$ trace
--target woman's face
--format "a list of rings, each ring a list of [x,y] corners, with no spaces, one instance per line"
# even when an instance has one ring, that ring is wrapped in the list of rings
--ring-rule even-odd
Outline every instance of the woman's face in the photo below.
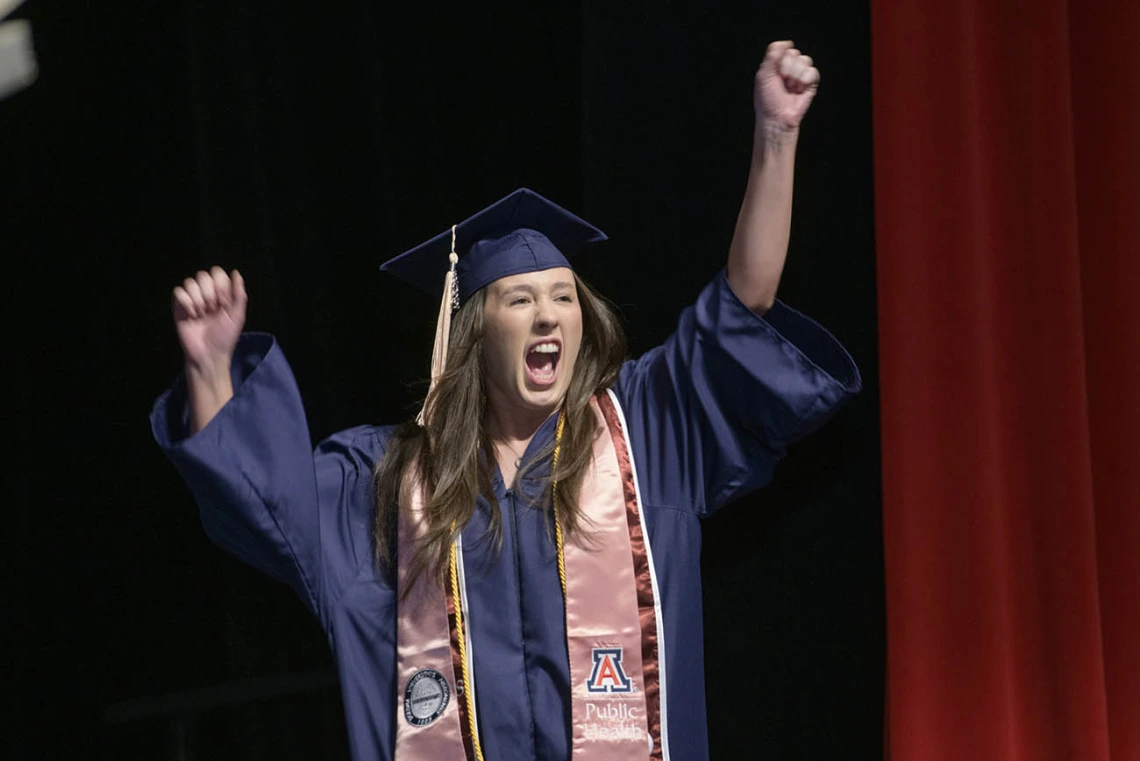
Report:
[[[552,413],[561,403],[571,380],[582,337],[582,316],[574,277],[570,268],[555,268],[501,278],[488,286],[484,307],[483,359],[489,404],[504,412],[512,408],[532,412]]]

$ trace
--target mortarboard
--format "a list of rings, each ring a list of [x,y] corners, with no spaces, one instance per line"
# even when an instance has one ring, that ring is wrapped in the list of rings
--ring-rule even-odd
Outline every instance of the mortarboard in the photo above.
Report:
[[[438,294],[443,276],[443,291],[433,351],[431,378],[432,387],[444,370],[451,314],[476,291],[503,277],[559,267],[570,267],[569,259],[591,243],[606,240],[607,236],[599,229],[533,191],[520,188],[448,230],[384,263],[381,269],[430,294]]]
[[[459,304],[463,303],[477,290],[503,277],[558,267],[570,267],[568,259],[591,243],[607,240],[602,231],[540,195],[526,188],[520,188],[448,230],[384,263],[380,268],[432,295],[438,293],[441,279],[448,270],[450,253],[457,253],[456,274]]]

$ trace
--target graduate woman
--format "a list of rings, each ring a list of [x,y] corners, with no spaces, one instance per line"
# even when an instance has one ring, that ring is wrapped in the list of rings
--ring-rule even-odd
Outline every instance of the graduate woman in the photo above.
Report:
[[[775,299],[789,239],[794,161],[799,125],[816,91],[819,73],[790,42],[772,43],[754,79],[755,141],[749,181],[725,268],[682,313],[672,337],[640,358],[626,361],[623,333],[613,312],[574,274],[568,258],[605,235],[586,222],[529,190],[519,190],[382,267],[441,300],[430,392],[418,419],[393,427],[363,426],[336,434],[312,452],[299,392],[281,350],[270,335],[242,334],[248,297],[241,276],[215,267],[174,288],[174,320],[185,355],[185,374],[154,406],[152,432],[194,492],[206,531],[219,545],[292,587],[320,620],[336,657],[353,758],[409,761],[667,759],[707,759],[700,577],[700,519],[767,481],[789,444],[821,425],[860,385],[858,371],[845,351],[823,328]]]

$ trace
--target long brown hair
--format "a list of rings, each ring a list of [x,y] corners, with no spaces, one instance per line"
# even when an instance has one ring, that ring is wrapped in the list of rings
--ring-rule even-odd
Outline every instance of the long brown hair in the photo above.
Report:
[[[404,424],[390,437],[385,455],[374,469],[375,516],[374,537],[377,563],[394,578],[395,550],[400,503],[407,495],[405,480],[413,473],[426,489],[425,530],[418,539],[411,559],[407,561],[408,577],[401,594],[406,594],[420,574],[431,573],[443,578],[452,541],[472,517],[477,497],[482,494],[491,504],[495,503],[491,482],[494,450],[485,428],[486,398],[484,391],[483,354],[485,288],[473,294],[452,318],[445,372],[427,396],[423,427],[413,420]],[[565,418],[557,466],[559,521],[566,537],[579,528],[578,494],[591,459],[596,425],[589,407],[591,396],[614,383],[627,351],[626,337],[614,308],[574,274],[582,314],[583,334],[575,368],[561,408]],[[501,518],[498,510],[490,510],[489,534],[497,549],[501,544]],[[534,462],[551,453],[545,450]]]

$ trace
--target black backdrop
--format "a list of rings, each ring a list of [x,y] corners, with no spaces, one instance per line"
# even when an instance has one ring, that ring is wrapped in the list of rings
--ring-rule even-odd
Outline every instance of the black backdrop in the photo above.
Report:
[[[390,422],[408,415],[427,365],[435,307],[375,271],[376,264],[523,184],[588,217],[611,236],[578,269],[622,308],[635,354],[664,339],[679,312],[723,264],[746,177],[751,125],[750,80],[768,40],[790,37],[815,58],[824,78],[800,142],[793,242],[781,296],[831,328],[864,370],[866,391],[823,431],[793,449],[771,487],[707,521],[704,550],[708,706],[712,757],[881,759],[884,640],[879,494],[867,3],[678,3],[456,4],[239,0],[51,4],[34,0],[18,14],[32,20],[42,76],[28,91],[0,103],[0,249],[4,254],[6,513],[8,700],[9,758],[173,758],[170,722],[121,718],[162,701],[123,702],[271,676],[326,673],[331,659],[319,628],[291,594],[214,549],[202,535],[190,496],[148,436],[148,406],[180,367],[167,304],[171,286],[196,269],[215,262],[242,269],[252,294],[249,327],[277,333],[298,375],[314,439],[359,422]],[[188,752],[199,758],[345,758],[342,715],[334,686],[210,709],[183,723]]]

